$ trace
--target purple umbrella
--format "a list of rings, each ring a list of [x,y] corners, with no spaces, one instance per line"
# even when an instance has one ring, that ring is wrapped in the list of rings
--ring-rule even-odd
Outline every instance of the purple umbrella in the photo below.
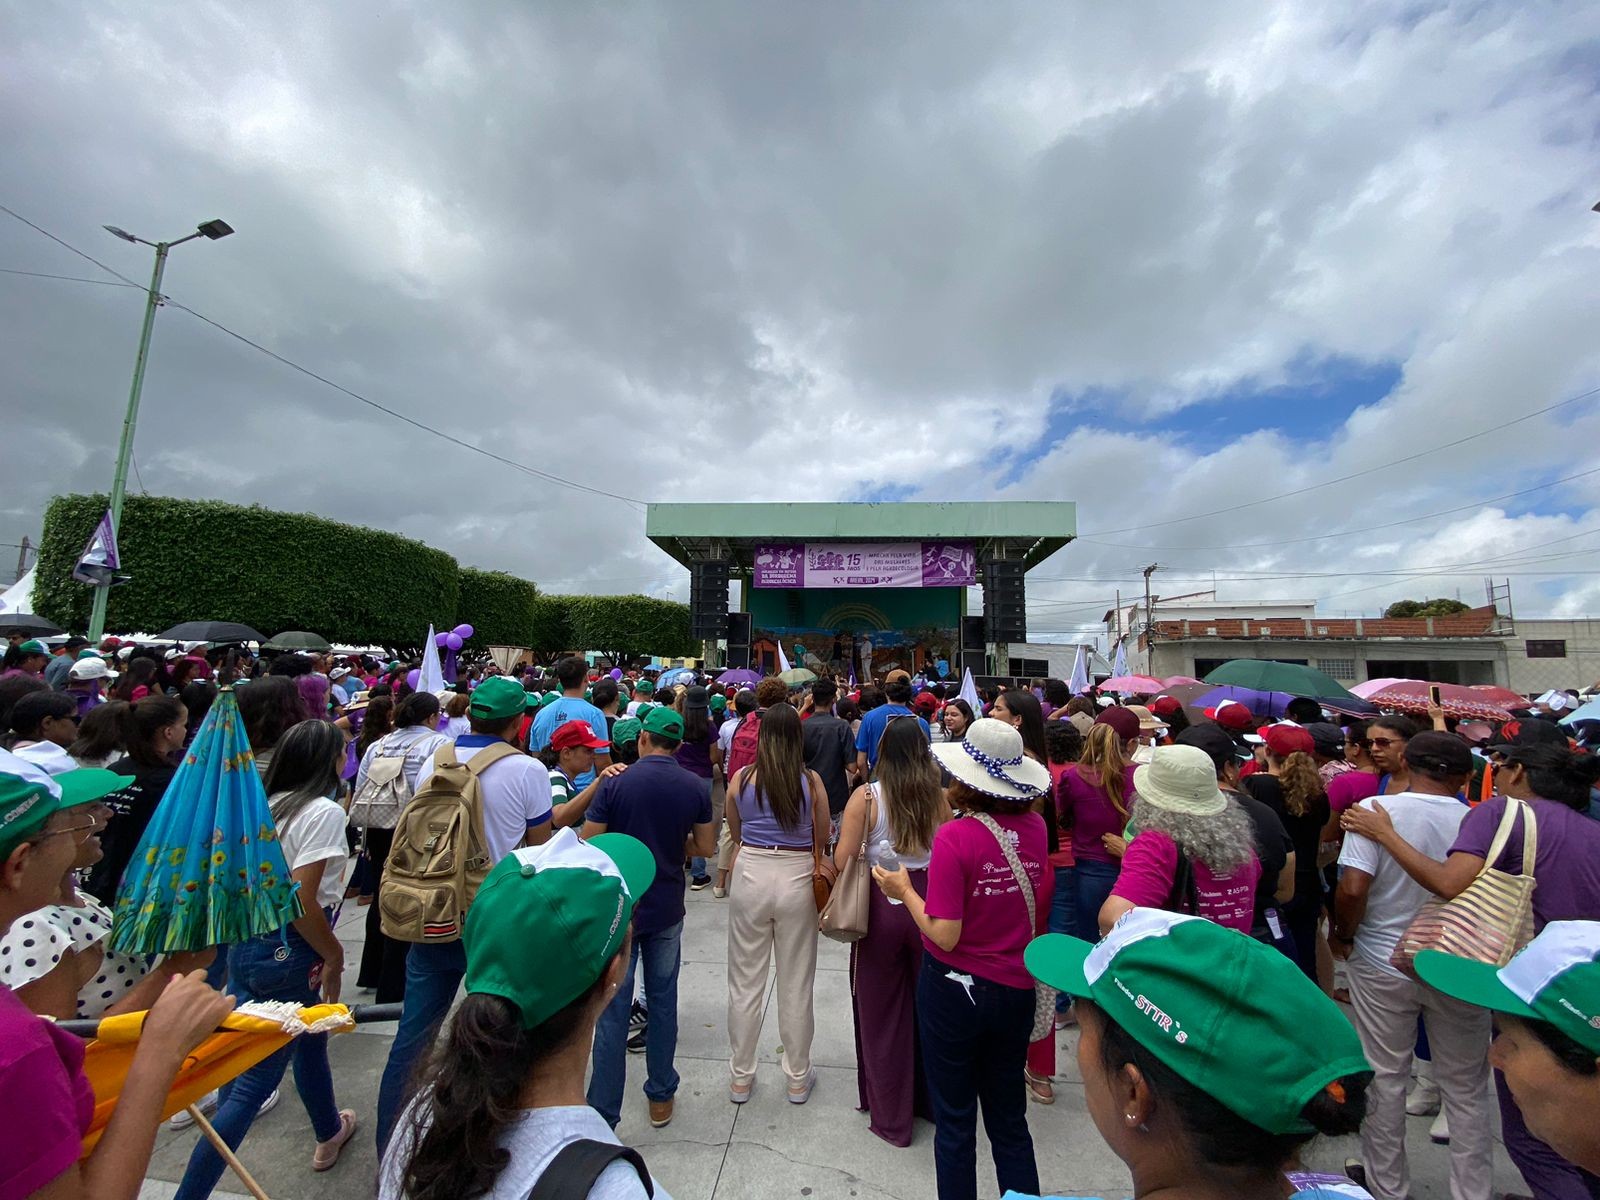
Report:
[[[737,686],[749,685],[753,686],[761,681],[762,676],[755,671],[745,668],[737,668],[725,671],[717,676],[716,681],[721,684]]]
[[[1269,692],[1233,685],[1219,685],[1186,702],[1198,709],[1214,707],[1225,700],[1232,700],[1243,704],[1259,717],[1275,719],[1282,718],[1288,704],[1296,698],[1293,694],[1274,691]],[[1330,711],[1349,716],[1369,716],[1377,714],[1376,707],[1365,701],[1345,701],[1313,697],[1323,707]]]

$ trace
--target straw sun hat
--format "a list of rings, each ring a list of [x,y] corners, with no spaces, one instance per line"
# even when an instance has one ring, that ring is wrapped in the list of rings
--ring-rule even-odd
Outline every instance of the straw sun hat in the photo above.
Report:
[[[934,756],[957,780],[984,794],[1007,800],[1028,800],[1048,789],[1050,781],[1048,768],[1024,756],[1021,734],[1011,725],[992,718],[980,718],[970,724],[962,741],[937,743],[931,747]]]

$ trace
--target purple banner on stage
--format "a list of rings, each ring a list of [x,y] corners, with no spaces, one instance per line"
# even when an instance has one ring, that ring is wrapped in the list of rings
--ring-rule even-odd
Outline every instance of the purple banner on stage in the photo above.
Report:
[[[976,584],[975,555],[971,541],[929,541],[878,543],[785,543],[757,546],[753,585],[759,588],[952,587]]]

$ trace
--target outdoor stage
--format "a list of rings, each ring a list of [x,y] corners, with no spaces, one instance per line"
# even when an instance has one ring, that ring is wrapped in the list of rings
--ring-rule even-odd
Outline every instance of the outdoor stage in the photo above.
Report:
[[[749,665],[764,672],[777,669],[780,642],[791,665],[863,679],[899,668],[958,679],[964,664],[977,675],[1004,674],[1008,643],[1025,641],[1025,574],[1075,537],[1076,505],[1071,502],[1012,501],[983,503],[788,504],[652,504],[645,527],[649,539],[691,571],[691,619],[711,661],[715,644],[725,647],[725,665]],[[968,614],[968,588],[983,588],[982,616]],[[727,584],[739,581],[739,601],[730,616]]]

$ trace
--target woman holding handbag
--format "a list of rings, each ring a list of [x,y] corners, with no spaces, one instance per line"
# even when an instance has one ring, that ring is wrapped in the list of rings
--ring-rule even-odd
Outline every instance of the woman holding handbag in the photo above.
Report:
[[[1035,1027],[1053,1022],[1054,992],[1037,988],[1022,959],[1030,937],[1045,930],[1049,904],[1046,827],[1034,804],[1050,783],[1048,768],[1026,757],[1020,732],[1000,720],[976,719],[961,741],[936,744],[932,753],[953,779],[948,794],[953,806],[971,815],[942,824],[934,837],[924,901],[905,869],[874,868],[873,876],[888,898],[901,901],[921,933],[924,949],[916,999],[921,1051],[936,1127],[934,1145],[939,1200],[976,1198],[976,1119],[981,1106],[999,1189],[1037,1195],[1039,1184],[1023,1084],[1026,1058]]]
[[[1490,861],[1489,853],[1508,804],[1519,801],[1529,806],[1536,831],[1533,875],[1537,882],[1531,897],[1533,930],[1537,933],[1553,920],[1600,920],[1600,824],[1586,817],[1592,787],[1600,777],[1600,758],[1550,742],[1525,741],[1490,747],[1497,764],[1493,778],[1497,795],[1467,812],[1443,863],[1425,855],[1400,836],[1379,798],[1370,809],[1357,806],[1342,814],[1343,830],[1370,838],[1390,854],[1409,877],[1440,899],[1456,899],[1488,868],[1520,876],[1524,854],[1525,820],[1519,818],[1501,852]],[[1494,1072],[1506,1150],[1537,1196],[1582,1196],[1591,1182],[1529,1130],[1501,1072]]]
[[[813,991],[816,968],[819,906],[812,881],[821,874],[831,825],[825,788],[818,774],[805,768],[801,720],[793,706],[780,701],[767,708],[761,720],[755,763],[736,772],[729,784],[725,814],[733,847],[730,874],[727,975],[729,988],[730,1098],[735,1105],[747,1102],[752,1094],[769,964],[776,961],[778,1016],[789,1103],[806,1104],[817,1079],[809,1057],[815,1026]]]
[[[910,1146],[914,1115],[931,1116],[916,1047],[915,991],[923,953],[919,929],[904,905],[892,903],[869,879],[866,934],[851,945],[852,997],[860,1110],[870,1113],[869,1130],[893,1146]],[[872,781],[855,790],[844,808],[834,862],[841,879],[854,860],[864,857],[865,869],[904,867],[917,894],[926,897],[928,863],[936,830],[951,818],[937,766],[916,720],[894,719],[885,728]]]

